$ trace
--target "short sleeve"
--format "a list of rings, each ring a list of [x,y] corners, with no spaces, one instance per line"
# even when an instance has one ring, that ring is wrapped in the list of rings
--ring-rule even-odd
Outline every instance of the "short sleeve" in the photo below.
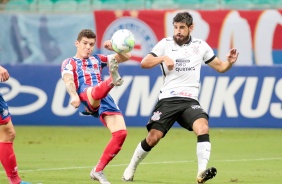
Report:
[[[63,77],[65,73],[68,73],[73,75],[73,73],[75,69],[75,65],[74,61],[70,58],[66,59],[65,59],[62,64],[61,67],[61,77]]]
[[[203,60],[206,64],[213,60],[215,57],[215,55],[213,50],[204,40],[203,42],[205,50],[205,51],[204,55]]]
[[[163,39],[156,44],[153,48],[151,52],[153,55],[160,56],[164,56],[165,51],[165,47],[167,43],[166,38]]]
[[[108,59],[109,59],[107,55],[99,54],[96,55],[99,57],[99,58],[101,62],[101,67],[103,68],[107,66]]]

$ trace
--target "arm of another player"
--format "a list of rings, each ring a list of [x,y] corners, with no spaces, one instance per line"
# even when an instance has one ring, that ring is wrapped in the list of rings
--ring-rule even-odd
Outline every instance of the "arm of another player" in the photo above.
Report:
[[[74,78],[72,74],[66,73],[63,76],[63,80],[65,84],[67,92],[69,93],[71,100],[71,105],[76,108],[78,108],[80,104],[80,99],[76,91],[75,83],[74,82]]]
[[[4,67],[0,66],[0,82],[4,82],[8,80],[9,78],[9,73]]]
[[[115,59],[119,62],[119,63],[127,61],[131,58],[131,54],[129,53],[118,53],[114,54]],[[108,40],[104,42],[104,48],[105,48],[109,50],[114,51],[112,47],[111,41],[109,40]]]
[[[141,62],[141,68],[151,68],[163,62],[164,62],[164,63],[167,67],[169,71],[173,70],[174,66],[174,61],[170,58],[167,56],[161,56],[157,57],[150,53],[146,56],[145,56]]]
[[[227,61],[224,62],[222,61],[217,57],[213,58],[215,59],[213,60],[209,63],[207,64],[217,71],[221,73],[223,73],[229,70],[236,61],[238,57],[239,53],[238,51],[237,53],[237,50],[233,48],[234,49],[231,49],[227,55]]]

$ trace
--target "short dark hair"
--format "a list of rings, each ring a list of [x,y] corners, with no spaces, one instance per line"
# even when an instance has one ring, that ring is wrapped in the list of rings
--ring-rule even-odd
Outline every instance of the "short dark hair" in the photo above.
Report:
[[[173,19],[173,23],[177,22],[181,22],[186,23],[186,24],[188,27],[192,25],[193,23],[193,19],[192,15],[188,12],[179,12],[181,13],[177,13],[175,17]]]
[[[82,29],[79,33],[77,39],[77,41],[82,41],[80,40],[84,37],[88,38],[92,38],[96,39],[96,35],[92,30],[88,29]]]

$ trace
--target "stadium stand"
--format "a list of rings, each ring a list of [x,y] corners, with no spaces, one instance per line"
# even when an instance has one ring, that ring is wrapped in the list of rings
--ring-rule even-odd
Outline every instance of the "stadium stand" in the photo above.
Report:
[[[30,8],[31,1],[27,0],[9,0],[11,1],[7,1],[5,4],[5,6],[4,10],[9,11],[28,11]]]
[[[94,10],[99,9],[107,9],[111,10],[116,9],[178,9],[239,9],[262,9],[271,8],[275,9],[282,8],[282,0],[2,0],[0,5],[0,10],[9,12],[14,11],[20,12],[22,11],[27,12],[31,11],[46,12],[65,12],[63,11],[72,12],[81,12]]]

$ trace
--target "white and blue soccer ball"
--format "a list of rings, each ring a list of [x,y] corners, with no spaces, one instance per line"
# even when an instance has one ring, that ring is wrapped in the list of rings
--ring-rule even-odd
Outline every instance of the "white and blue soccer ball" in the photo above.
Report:
[[[126,29],[119,29],[121,30],[117,30],[113,35],[111,39],[112,45],[113,50],[118,53],[127,53],[131,51],[134,48],[135,44],[135,40],[134,36],[131,31],[130,31]]]

